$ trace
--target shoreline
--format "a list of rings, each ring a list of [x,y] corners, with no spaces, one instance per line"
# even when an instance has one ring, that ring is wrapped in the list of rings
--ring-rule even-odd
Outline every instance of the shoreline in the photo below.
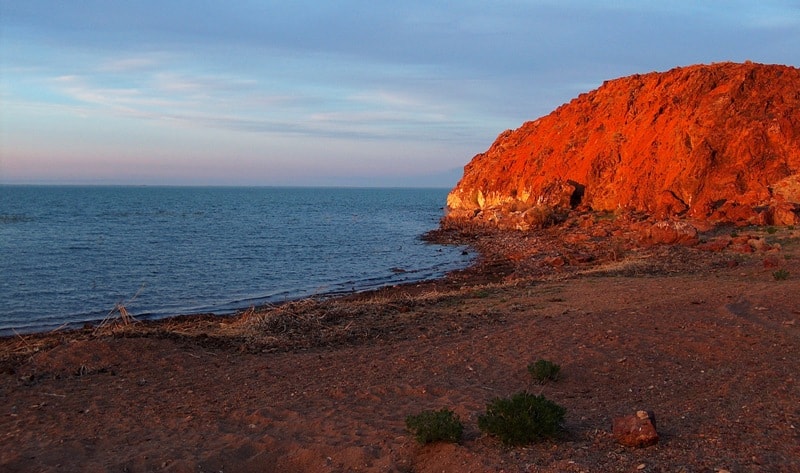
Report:
[[[0,303],[0,325],[4,335],[52,331],[67,324],[72,328],[104,320],[117,304],[125,305],[130,314],[145,319],[166,317],[178,314],[234,312],[241,308],[328,293],[347,292],[410,280],[433,277],[462,264],[466,259],[453,249],[423,245],[418,235],[437,226],[446,189],[402,189],[222,188],[208,191],[195,188],[129,189],[125,192],[95,188],[77,191],[19,189],[9,193],[3,232],[9,239],[9,253],[0,266],[14,276],[0,293],[5,296]],[[404,269],[405,275],[391,269]]]
[[[273,296],[252,298],[239,301],[224,302],[216,304],[220,309],[211,308],[184,312],[149,312],[141,314],[129,314],[136,322],[149,323],[167,319],[213,316],[222,317],[231,317],[254,308],[258,310],[308,299],[317,299],[321,300],[356,295],[404,285],[414,285],[447,278],[452,273],[457,273],[467,270],[476,264],[477,257],[473,256],[471,261],[461,268],[449,270],[430,268],[407,270],[400,268],[391,268],[396,278],[421,273],[435,273],[437,276],[422,276],[418,279],[391,280],[392,275],[373,279],[385,279],[390,281],[384,283],[368,284],[369,279],[361,281],[349,281],[332,284],[332,289],[325,291],[306,291],[306,295],[300,290],[296,296],[281,296],[272,301]],[[80,321],[62,323],[61,325],[38,328],[28,328],[12,327],[0,329],[0,339],[18,336],[58,333],[84,330],[88,328],[93,329],[119,316],[119,306],[127,311],[125,299],[107,312],[104,317]],[[428,244],[444,246],[470,246],[464,243],[438,242],[432,239],[427,239],[425,236],[436,231],[432,230],[419,236],[419,240]],[[470,253],[477,254],[477,250],[470,248]],[[353,289],[343,289],[347,285],[351,285]],[[361,282],[361,285],[353,285],[352,282]]]
[[[470,252],[477,254],[465,267],[448,271],[437,277],[408,281],[404,281],[349,291],[344,290],[319,293],[271,302],[265,302],[234,308],[220,312],[195,312],[162,316],[149,314],[137,315],[129,315],[123,303],[109,311],[105,318],[81,322],[65,323],[52,329],[25,331],[19,331],[13,328],[0,332],[0,343],[21,338],[35,339],[75,335],[95,335],[98,331],[110,326],[118,325],[121,320],[129,317],[127,322],[123,321],[123,325],[140,325],[150,327],[171,326],[175,324],[191,324],[195,321],[216,321],[224,323],[253,311],[260,312],[271,310],[287,305],[310,301],[322,303],[333,300],[349,300],[383,296],[388,293],[400,292],[412,294],[462,284],[477,285],[500,278],[505,272],[498,273],[495,266],[490,273],[484,268],[486,256],[479,250],[471,245],[475,243],[476,239],[465,234],[450,236],[438,229],[433,229],[419,236],[420,240],[432,245],[469,247]],[[122,316],[119,306],[124,310],[126,315]]]
[[[317,301],[307,300],[244,312],[225,321],[201,316],[125,325],[119,321],[100,330],[0,340],[0,392],[6,407],[0,415],[0,467],[13,471],[114,470],[143,471],[416,471],[576,472],[587,471],[795,471],[799,466],[796,355],[800,352],[800,307],[794,296],[800,289],[797,273],[780,282],[772,277],[779,266],[791,269],[800,258],[800,234],[794,230],[738,229],[753,240],[764,239],[770,246],[744,253],[670,245],[641,245],[603,219],[591,228],[550,229],[526,233],[490,232],[468,235],[455,231],[438,237],[471,238],[481,257],[475,266],[442,279]],[[490,400],[524,390],[543,394],[567,408],[563,434],[555,440],[509,450],[478,430],[476,420]],[[404,426],[405,416],[427,409],[451,408],[466,425],[462,443],[419,446]],[[640,409],[654,410],[662,440],[654,448],[634,449],[617,444],[610,430],[611,419]],[[531,384],[525,365],[543,357],[562,365],[562,379],[546,386]],[[728,237],[726,229],[703,236],[711,242]],[[607,230],[609,236],[583,238]]]
[[[602,274],[604,270],[594,271],[596,267],[611,266],[611,274],[619,270],[622,274],[675,273],[699,271],[698,265],[685,256],[692,249],[681,245],[650,245],[638,239],[637,233],[628,227],[629,222],[623,222],[624,234],[617,230],[615,239],[611,236],[613,225],[607,225],[589,255],[583,251],[589,240],[584,237],[561,239],[567,224],[531,232],[497,229],[482,225],[444,225],[423,234],[419,238],[429,244],[467,247],[478,255],[466,267],[450,271],[436,278],[396,283],[355,291],[323,293],[234,309],[224,312],[197,312],[147,318],[129,315],[124,307],[112,309],[104,319],[63,325],[51,330],[0,334],[0,344],[21,340],[60,340],[72,337],[94,337],[108,335],[145,336],[178,330],[202,335],[204,330],[213,331],[216,327],[244,323],[255,314],[262,314],[298,304],[358,303],[362,301],[411,297],[432,293],[468,291],[485,286],[513,284],[517,281],[543,281],[577,277],[584,272]],[[650,254],[637,259],[650,259],[650,266],[624,268],[624,263],[618,266],[618,253],[635,253],[641,250]],[[731,263],[731,256],[702,251],[703,263],[720,267]],[[707,232],[713,238],[728,227],[723,226]],[[674,267],[676,258],[683,259],[678,268]],[[800,232],[791,231],[793,237],[800,236]],[[561,257],[571,252],[573,257]]]

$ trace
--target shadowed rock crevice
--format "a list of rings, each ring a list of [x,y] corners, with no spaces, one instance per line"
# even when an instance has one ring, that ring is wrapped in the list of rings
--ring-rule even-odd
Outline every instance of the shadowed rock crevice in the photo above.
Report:
[[[570,208],[574,209],[578,207],[581,203],[583,199],[586,190],[585,186],[576,182],[572,180],[566,181],[575,188],[571,195],[569,203]]]

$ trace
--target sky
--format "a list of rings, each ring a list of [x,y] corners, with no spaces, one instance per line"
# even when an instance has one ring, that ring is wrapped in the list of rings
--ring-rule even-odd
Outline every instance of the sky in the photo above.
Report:
[[[693,64],[744,60],[800,66],[800,1],[499,0],[421,1],[117,0],[0,0],[0,183],[179,185],[400,186],[453,187],[471,158],[489,148],[498,134],[548,113],[580,94],[598,88],[604,80]]]

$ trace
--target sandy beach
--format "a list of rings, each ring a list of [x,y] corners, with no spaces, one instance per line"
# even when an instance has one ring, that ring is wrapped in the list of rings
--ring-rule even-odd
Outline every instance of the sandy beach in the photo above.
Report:
[[[388,288],[334,299],[298,301],[274,307],[253,308],[233,317],[192,316],[145,323],[116,319],[103,327],[0,339],[0,470],[11,472],[118,471],[223,472],[787,472],[800,470],[800,367],[800,231],[788,228],[709,228],[696,246],[642,244],[630,225],[596,217],[590,225],[572,225],[524,233],[442,231],[432,237],[471,244],[483,254],[476,266],[438,281]],[[560,437],[524,447],[508,448],[478,429],[476,419],[493,399],[525,390],[545,396],[568,409]],[[419,445],[405,427],[404,419],[425,409],[452,408],[465,424],[465,438],[460,444]],[[611,434],[612,418],[650,409],[656,416],[660,442],[641,449],[621,446]],[[540,358],[561,364],[561,380],[543,385],[533,383],[525,367]]]

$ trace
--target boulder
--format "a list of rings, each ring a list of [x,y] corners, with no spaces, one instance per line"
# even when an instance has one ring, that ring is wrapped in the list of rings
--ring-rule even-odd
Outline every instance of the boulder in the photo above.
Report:
[[[620,444],[631,447],[641,448],[657,444],[659,440],[659,436],[656,429],[656,423],[654,414],[650,411],[640,410],[634,414],[613,419],[612,427],[613,435]]]
[[[771,213],[770,220],[769,218],[771,224],[784,226],[800,224],[800,204],[782,202],[775,205],[770,209]]]
[[[555,268],[559,268],[565,266],[567,262],[566,261],[563,256],[553,256],[555,257],[550,257],[545,259],[545,263],[550,266]]]
[[[717,252],[723,251],[726,248],[731,244],[731,239],[728,237],[719,237],[698,245],[697,248],[704,251]]]
[[[782,268],[786,265],[786,260],[783,256],[779,255],[768,255],[763,261],[763,265],[765,269]]]
[[[680,244],[689,246],[697,244],[699,241],[698,233],[695,227],[684,221],[661,221],[643,229],[642,236],[644,241],[653,244]]]

